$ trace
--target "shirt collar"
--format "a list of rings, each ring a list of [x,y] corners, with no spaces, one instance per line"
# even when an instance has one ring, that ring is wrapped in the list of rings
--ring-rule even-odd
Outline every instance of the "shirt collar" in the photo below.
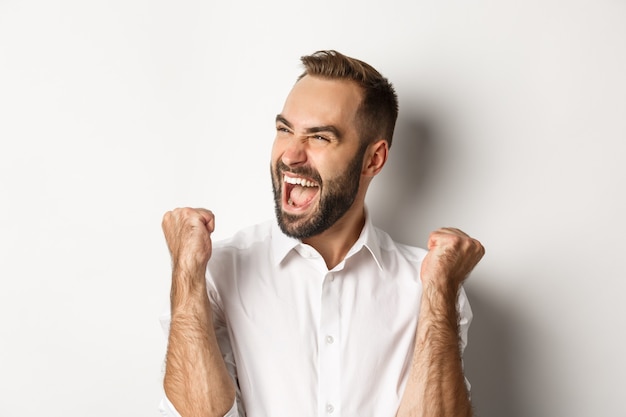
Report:
[[[376,263],[379,269],[383,270],[382,263],[381,252],[377,229],[373,226],[371,218],[366,207],[365,212],[365,224],[358,239],[348,252],[345,258],[347,259],[359,252],[364,246],[369,251]],[[272,247],[273,261],[276,266],[280,264],[290,252],[303,243],[299,240],[285,235],[280,228],[275,219],[272,224],[272,236],[271,243]]]
[[[289,252],[302,243],[298,239],[292,238],[284,234],[278,225],[276,219],[272,222],[271,239],[271,248],[273,256],[273,262],[276,267],[282,262]]]

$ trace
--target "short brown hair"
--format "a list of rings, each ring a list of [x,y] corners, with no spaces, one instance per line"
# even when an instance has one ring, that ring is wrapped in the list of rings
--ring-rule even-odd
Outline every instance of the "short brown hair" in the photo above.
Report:
[[[363,89],[363,100],[358,111],[358,117],[360,121],[360,133],[365,143],[370,143],[379,138],[385,138],[390,148],[398,112],[398,99],[394,88],[391,83],[370,65],[360,60],[346,56],[334,50],[322,50],[300,58],[305,70],[298,78],[298,80],[308,75],[332,79],[338,79],[354,81]]]

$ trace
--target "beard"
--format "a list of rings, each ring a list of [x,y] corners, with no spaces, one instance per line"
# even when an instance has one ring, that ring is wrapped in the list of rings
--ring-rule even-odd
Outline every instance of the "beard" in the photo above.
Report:
[[[302,240],[320,234],[325,231],[338,221],[350,208],[354,202],[358,193],[363,160],[367,146],[361,146],[344,171],[337,177],[323,181],[318,171],[309,167],[290,168],[279,159],[272,171],[272,178],[275,207],[275,212],[279,226],[283,233],[290,237]],[[294,215],[282,211],[282,198],[283,176],[284,171],[314,179],[320,186],[320,194],[317,208],[312,214]]]

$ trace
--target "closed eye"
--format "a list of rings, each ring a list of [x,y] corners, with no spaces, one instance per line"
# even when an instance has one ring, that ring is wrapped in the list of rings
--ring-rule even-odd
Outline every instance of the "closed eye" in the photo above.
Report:
[[[321,141],[330,142],[330,139],[324,136],[320,135],[315,135],[311,138]]]

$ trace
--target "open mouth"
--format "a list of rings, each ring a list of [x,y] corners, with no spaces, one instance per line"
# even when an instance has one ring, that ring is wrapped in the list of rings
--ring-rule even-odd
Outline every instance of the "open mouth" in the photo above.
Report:
[[[320,188],[319,184],[313,180],[301,177],[292,176],[285,174],[283,176],[283,207],[289,211],[300,211],[304,210],[310,206],[319,192]]]

